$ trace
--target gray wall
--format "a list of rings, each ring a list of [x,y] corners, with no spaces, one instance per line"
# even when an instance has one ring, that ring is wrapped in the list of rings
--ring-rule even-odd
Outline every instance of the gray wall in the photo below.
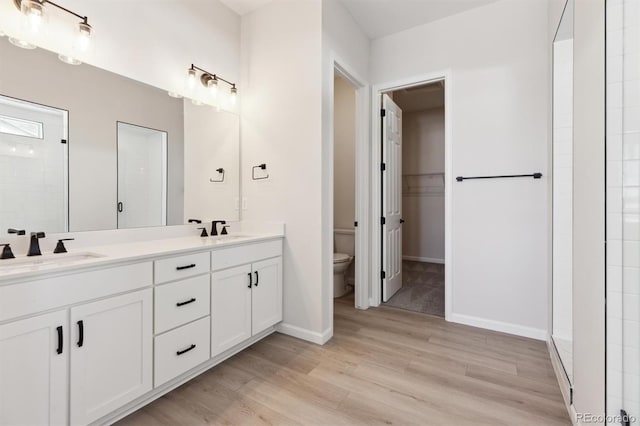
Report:
[[[70,231],[113,229],[117,228],[117,177],[116,122],[120,121],[166,131],[169,135],[168,162],[168,224],[183,223],[184,169],[184,134],[183,101],[169,97],[165,91],[85,64],[78,66],[70,66],[58,60],[55,54],[42,50],[24,50],[13,46],[4,38],[0,38],[0,94],[51,106],[69,111],[69,173]]]

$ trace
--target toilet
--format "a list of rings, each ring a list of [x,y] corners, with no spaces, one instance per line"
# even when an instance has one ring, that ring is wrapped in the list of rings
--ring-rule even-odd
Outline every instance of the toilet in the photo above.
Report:
[[[354,258],[353,254],[355,249],[355,233],[353,230],[345,229],[334,229],[334,236],[334,298],[338,298],[344,296],[348,290],[345,280],[346,273]]]
[[[341,297],[347,293],[347,287],[345,283],[345,275],[353,259],[354,258],[347,254],[341,253],[334,253],[334,298],[338,298]]]

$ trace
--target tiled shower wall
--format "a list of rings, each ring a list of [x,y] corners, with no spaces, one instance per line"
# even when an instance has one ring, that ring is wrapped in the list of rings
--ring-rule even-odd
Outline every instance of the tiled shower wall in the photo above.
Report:
[[[640,209],[640,0],[607,0],[606,6],[607,20],[607,55],[606,59],[607,111],[607,279],[607,411],[609,415],[618,415],[623,408],[630,415],[640,418]]]

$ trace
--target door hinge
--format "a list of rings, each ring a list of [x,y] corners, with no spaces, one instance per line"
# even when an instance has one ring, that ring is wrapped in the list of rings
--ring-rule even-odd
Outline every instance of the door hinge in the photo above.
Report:
[[[385,109],[381,109],[381,117],[385,117],[386,115],[386,111]]]
[[[61,143],[63,144],[67,144],[67,140],[65,139],[61,139]]]
[[[356,220],[354,223],[354,227],[358,227],[358,223]]]
[[[385,225],[386,223],[386,219],[385,217],[381,217],[380,219],[380,223],[381,225]]]
[[[381,279],[385,279],[386,277],[386,273],[385,271],[381,271],[380,275]]]
[[[381,171],[385,171],[386,169],[386,163],[382,162],[384,163],[381,163],[380,168]]]

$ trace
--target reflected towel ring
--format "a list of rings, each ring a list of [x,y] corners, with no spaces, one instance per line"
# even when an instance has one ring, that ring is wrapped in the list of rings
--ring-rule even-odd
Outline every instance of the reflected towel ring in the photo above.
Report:
[[[269,174],[267,172],[266,176],[260,177],[256,177],[255,174],[255,170],[257,169],[266,170],[266,165],[267,164],[263,163],[262,164],[255,166],[252,167],[252,180],[262,180],[267,179],[269,178]]]
[[[219,183],[224,182],[225,178],[225,171],[223,168],[219,168],[215,171],[221,175],[221,178],[219,179],[213,179],[211,178],[209,179],[211,183]]]

